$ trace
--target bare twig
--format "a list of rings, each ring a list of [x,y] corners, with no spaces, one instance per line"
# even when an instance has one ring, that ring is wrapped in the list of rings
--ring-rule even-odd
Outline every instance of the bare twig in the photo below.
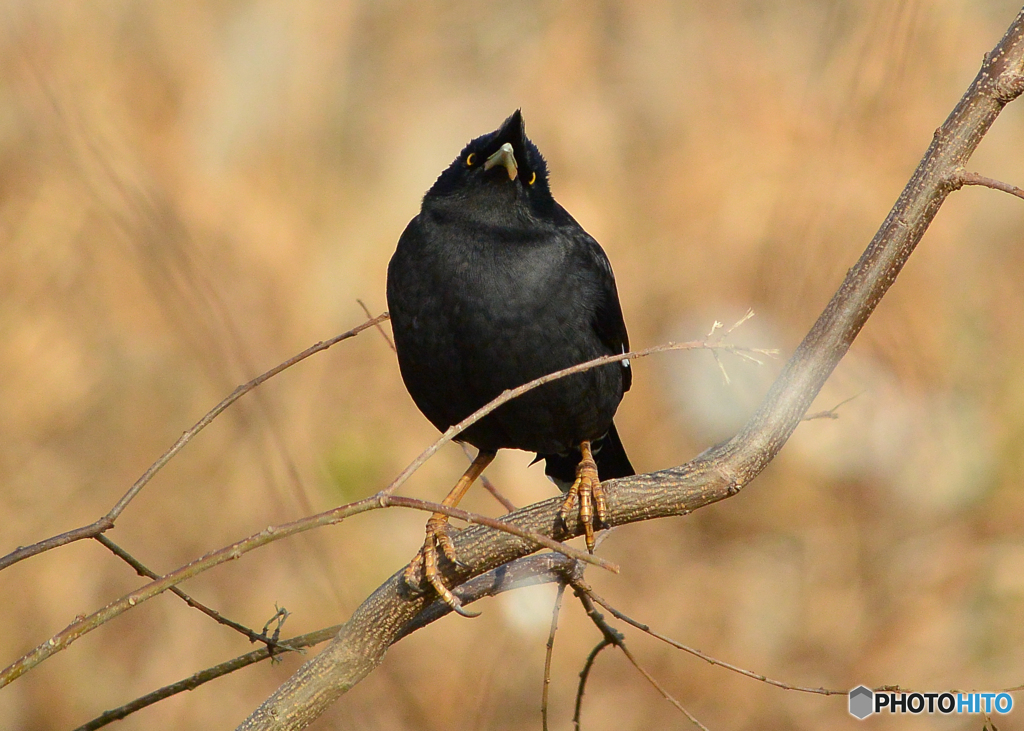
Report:
[[[373,497],[319,514],[288,523],[278,527],[271,526],[256,534],[210,553],[137,589],[89,615],[77,619],[64,629],[22,657],[0,672],[0,687],[5,686],[49,657],[65,648],[77,639],[135,606],[208,569],[226,562],[240,558],[243,554],[276,540],[320,526],[335,524],[353,515],[382,507]]]
[[[559,615],[566,584],[561,582],[558,587],[552,611],[552,616],[548,639],[546,645],[541,708],[542,726],[542,731],[548,731],[548,704],[551,674],[551,666],[554,642],[557,629]]]
[[[285,608],[278,606],[275,602],[275,613],[264,625],[261,631],[261,635],[266,637],[272,625],[275,627],[271,637],[271,641],[276,645],[284,625],[291,613]],[[270,647],[271,658],[275,659],[275,647]],[[295,648],[286,648],[290,650]]]
[[[718,351],[724,340],[739,327],[754,316],[753,310],[749,308],[744,315],[731,326],[716,336],[716,333],[725,326],[719,321],[715,320],[705,339],[705,343],[709,347],[722,375],[725,384],[730,386],[731,380],[719,355]],[[734,351],[736,355],[759,365],[763,365],[762,361],[752,354],[756,353],[773,357],[779,354],[777,349],[743,349]]]
[[[986,187],[1008,193],[1017,197],[1024,199],[1024,190],[1016,186],[972,172],[962,171],[954,174],[951,178],[951,183],[958,188],[965,185],[974,185]]]
[[[687,717],[692,724],[702,731],[710,731],[693,715],[675,698],[645,669],[641,666],[632,654],[624,642],[620,642],[617,646],[634,666],[662,696]]]
[[[283,651],[294,648],[282,646],[273,639],[267,637],[266,632],[258,633],[247,627],[225,617],[218,612],[197,601],[174,585],[169,590],[183,600],[187,605],[200,611],[220,623],[244,635],[251,642],[262,642],[274,651]],[[161,578],[122,548],[104,535],[100,534],[95,539],[128,564],[141,576],[152,579]]]
[[[587,681],[594,664],[599,653],[606,648],[614,644],[606,636],[591,651],[586,660],[583,668],[580,673],[580,679],[577,692],[573,720],[574,728],[579,731],[581,727],[582,702]]]
[[[587,590],[581,576],[575,578],[572,583],[575,595],[579,598],[586,613],[602,633],[603,638],[589,655],[580,674],[580,682],[578,687],[573,721],[575,728],[579,729],[581,725],[582,703],[586,683],[597,655],[607,646],[621,646],[624,639],[621,633],[607,623],[597,610],[587,594]]]
[[[617,618],[677,649],[684,651],[707,662],[712,665],[719,666],[739,674],[782,689],[824,695],[844,695],[849,691],[822,688],[802,687],[775,680],[762,675],[714,658],[696,649],[683,644],[657,632],[648,626],[635,620],[616,609],[605,600],[594,592],[590,586],[580,581],[580,586],[592,600],[603,607]]]
[[[375,326],[377,330],[393,352],[397,353],[397,349],[392,339],[383,328],[379,321]],[[368,318],[372,318],[371,312],[361,298],[356,300]]]
[[[265,646],[259,649],[198,672],[186,678],[153,691],[117,708],[108,711],[75,729],[75,731],[94,731],[167,698],[182,692],[192,690],[210,681],[255,663],[277,655],[277,651]],[[291,638],[277,646],[295,651],[325,642],[335,635],[341,626],[337,625]]]
[[[184,433],[161,457],[156,460],[111,509],[107,514],[93,523],[24,547],[20,547],[0,559],[0,570],[29,557],[71,542],[97,536],[113,527],[115,521],[131,501],[142,489],[181,449],[218,416],[240,398],[277,374],[305,359],[388,319],[390,315],[386,312],[330,339],[317,343],[237,388]]]
[[[580,577],[573,581],[574,592],[581,602],[587,614],[604,636],[603,643],[613,645],[620,649],[631,663],[660,694],[686,716],[691,723],[703,731],[709,730],[676,699],[647,671],[643,668],[629,650],[621,633],[609,624],[597,610],[594,604],[592,591]],[[582,696],[582,684],[578,699],[578,703]]]
[[[93,538],[113,527],[113,521],[105,516],[90,524],[73,529],[27,546],[22,546],[0,558],[0,571],[22,560],[69,543],[84,539]]]
[[[728,386],[731,384],[731,380],[717,352],[712,350],[712,354],[717,365],[722,375],[724,384]],[[710,340],[714,336],[717,331],[724,326],[721,322],[717,320],[713,322],[711,329],[706,336],[706,340]]]
[[[514,512],[517,508],[493,483],[486,475],[480,475],[480,481],[483,486],[502,506],[508,512]]]
[[[819,419],[828,419],[835,420],[839,418],[838,410],[846,404],[859,397],[864,392],[861,392],[842,400],[830,409],[824,411],[808,414],[802,418],[804,422]]]

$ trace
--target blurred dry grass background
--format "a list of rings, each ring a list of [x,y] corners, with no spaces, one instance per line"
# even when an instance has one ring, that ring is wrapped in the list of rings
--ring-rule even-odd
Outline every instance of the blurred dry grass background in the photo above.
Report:
[[[611,255],[634,346],[697,336],[751,307],[758,313],[734,341],[791,352],[875,231],[940,124],[1019,8],[1010,0],[685,2],[113,2],[93,4],[43,0],[0,3],[0,553],[101,516],[173,439],[238,383],[363,319],[356,297],[382,311],[386,262],[422,194],[465,143],[522,106],[530,134],[548,158],[554,193]],[[839,687],[893,682],[924,690],[1001,688],[1024,681],[1024,205],[1006,195],[976,188],[955,193],[815,406],[823,410],[854,394],[837,421],[808,421],[771,467],[740,496],[685,518],[622,528],[602,546],[624,574],[589,578],[624,611],[722,659],[797,684]],[[111,536],[159,572],[263,528],[366,495],[383,485],[436,436],[404,392],[392,352],[370,331],[285,373],[223,415],[160,474],[123,515]],[[396,645],[382,666],[320,721],[318,728],[536,729],[552,586],[491,600],[478,621],[448,619]],[[111,707],[249,649],[245,641],[165,594],[94,633],[0,692],[0,728],[68,729]],[[343,620],[366,594],[414,554],[425,516],[391,511],[273,545],[182,587],[236,620],[258,627],[282,604],[292,635]],[[676,353],[642,361],[617,421],[635,466],[646,471],[678,463],[725,436],[746,418],[778,368],[726,360],[728,388],[708,353]],[[5,665],[67,624],[139,584],[131,570],[86,541],[22,562],[0,575],[0,648]],[[859,728],[838,700],[781,691],[722,671],[630,632],[633,649],[662,683],[711,729]],[[231,728],[298,666],[292,658],[241,672],[143,711],[117,728]],[[686,722],[611,652],[598,661],[583,716],[588,729],[682,728]],[[598,634],[567,600],[556,645],[552,711],[556,728],[568,727],[578,670]],[[1024,101],[1006,109],[974,159],[975,171],[1024,184]],[[518,505],[550,496],[553,490],[525,454],[503,454],[489,473]],[[408,491],[438,500],[466,463],[453,446],[420,470]],[[882,719],[877,728],[981,728],[980,719]],[[466,506],[494,513],[497,506],[480,490]]]

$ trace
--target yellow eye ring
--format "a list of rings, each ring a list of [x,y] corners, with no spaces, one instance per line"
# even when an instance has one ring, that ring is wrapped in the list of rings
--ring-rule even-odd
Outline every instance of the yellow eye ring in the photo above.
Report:
[[[475,157],[475,153],[471,153],[467,156],[466,161],[466,165],[468,166],[472,166]]]
[[[533,172],[532,176],[528,184],[532,186],[535,182],[537,178],[537,176],[536,172]]]

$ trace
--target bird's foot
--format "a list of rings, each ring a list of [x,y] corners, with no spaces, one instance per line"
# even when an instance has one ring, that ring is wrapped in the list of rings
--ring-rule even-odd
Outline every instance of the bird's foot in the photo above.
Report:
[[[560,510],[560,517],[563,523],[567,525],[567,517],[575,508],[577,501],[579,504],[578,517],[584,528],[586,544],[589,552],[593,554],[595,545],[594,530],[595,523],[603,523],[606,510],[605,496],[601,486],[596,464],[594,460],[588,443],[584,443],[581,451],[583,456],[576,470],[576,478],[569,490]]]
[[[403,578],[406,584],[414,588],[418,587],[424,578],[433,588],[441,599],[454,611],[464,617],[477,617],[479,613],[469,611],[463,608],[460,601],[444,583],[438,569],[439,549],[449,561],[458,565],[464,565],[458,560],[451,535],[452,528],[445,515],[435,513],[429,520],[426,527],[426,536],[424,544],[405,570]]]

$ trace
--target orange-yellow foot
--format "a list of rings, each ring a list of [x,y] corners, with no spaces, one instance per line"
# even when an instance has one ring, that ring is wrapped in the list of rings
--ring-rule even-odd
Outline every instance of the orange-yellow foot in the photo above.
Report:
[[[415,589],[420,585],[421,579],[425,578],[438,594],[455,612],[466,617],[477,617],[479,613],[468,611],[462,608],[460,600],[445,586],[438,570],[438,548],[452,562],[460,565],[450,536],[451,528],[446,515],[442,513],[433,513],[426,526],[426,537],[422,547],[404,572],[404,582]],[[455,507],[471,485],[495,457],[495,453],[481,450],[463,475],[441,504],[447,507]]]
[[[576,478],[569,490],[560,510],[560,517],[565,524],[566,518],[575,508],[577,500],[579,504],[578,517],[584,528],[586,544],[589,552],[593,554],[595,545],[594,532],[594,523],[603,523],[606,510],[605,498],[589,441],[581,444],[582,458],[576,470]]]
[[[434,513],[426,525],[426,537],[422,547],[404,572],[404,580],[409,586],[418,587],[424,577],[441,599],[460,615],[466,617],[477,617],[479,613],[469,611],[463,608],[460,601],[444,583],[438,569],[439,549],[449,561],[460,565],[450,536],[452,529],[445,515]]]

